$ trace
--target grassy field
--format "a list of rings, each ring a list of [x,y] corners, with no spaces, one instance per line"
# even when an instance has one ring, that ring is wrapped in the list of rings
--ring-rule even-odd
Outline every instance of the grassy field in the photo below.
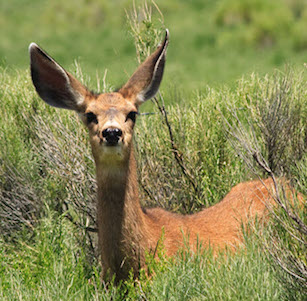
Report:
[[[94,254],[95,250],[95,236],[88,237],[85,226],[95,227],[94,221],[89,218],[94,215],[94,168],[85,132],[74,113],[65,111],[58,111],[45,105],[34,92],[28,74],[19,72],[13,76],[2,70],[0,78],[4,115],[0,123],[1,159],[0,180],[1,187],[0,210],[1,219],[0,262],[0,295],[3,300],[98,300],[146,299],[151,300],[235,300],[243,299],[278,300],[286,296],[302,301],[305,293],[292,288],[294,281],[279,269],[266,251],[274,233],[280,233],[282,255],[289,249],[306,264],[306,248],[287,234],[279,220],[274,220],[265,235],[247,237],[245,248],[233,254],[222,255],[215,260],[209,250],[201,255],[179,255],[174,260],[164,259],[157,263],[151,263],[154,274],[149,280],[144,274],[137,282],[131,279],[120,286],[106,285],[100,281],[100,267]],[[234,91],[226,87],[222,89],[210,89],[197,95],[187,104],[167,108],[178,148],[182,153],[187,167],[197,186],[197,193],[191,188],[190,184],[175,163],[167,141],[167,129],[158,115],[140,117],[137,124],[136,139],[140,170],[140,182],[150,193],[141,190],[144,197],[143,204],[160,206],[177,211],[190,212],[217,202],[237,183],[255,176],[236,153],[225,134],[224,117],[231,118],[230,108],[235,109],[246,126],[253,121],[261,150],[267,158],[267,147],[257,125],[263,123],[261,111],[257,112],[261,100],[265,95],[273,101],[287,89],[286,103],[291,103],[290,120],[298,119],[297,130],[279,137],[287,142],[287,151],[275,154],[280,160],[292,168],[291,173],[299,190],[304,192],[307,177],[306,156],[302,143],[306,118],[306,83],[303,70],[295,70],[290,75],[276,74],[269,77],[252,76],[241,80]],[[306,213],[300,209],[297,213],[305,221]],[[293,225],[286,214],[287,229]],[[66,216],[81,226],[76,227]],[[285,158],[294,158],[293,162],[284,161]]]
[[[300,65],[306,60],[307,38],[306,34],[307,20],[307,9],[305,0],[257,0],[205,1],[199,0],[179,1],[175,0],[155,1],[163,14],[163,22],[158,10],[152,5],[153,22],[157,25],[169,28],[171,35],[171,42],[168,52],[167,68],[162,88],[171,89],[175,87],[189,92],[196,88],[203,88],[208,85],[215,86],[226,83],[232,85],[244,74],[255,72],[264,74],[282,66],[286,63]],[[132,1],[123,0],[111,1],[100,0],[94,1],[79,0],[75,1],[19,0],[4,1],[0,0],[0,64],[10,69],[19,68],[28,68],[28,60],[27,49],[30,42],[36,42],[56,58],[62,65],[70,70],[74,70],[74,59],[79,62],[85,74],[89,76],[93,88],[95,88],[97,73],[101,79],[107,69],[107,83],[116,87],[125,82],[136,66],[134,44],[127,23],[126,12],[130,15],[133,8]],[[136,1],[136,6],[141,5],[143,1]]]
[[[251,225],[255,233],[246,236],[245,245],[235,253],[226,252],[215,259],[209,249],[202,254],[190,254],[184,249],[173,259],[161,257],[159,263],[148,258],[150,270],[155,271],[149,279],[143,272],[138,280],[130,279],[118,286],[103,283],[100,278],[101,267],[97,259],[96,235],[86,231],[86,227],[95,227],[95,172],[86,132],[73,112],[51,108],[41,101],[34,90],[29,76],[27,47],[32,40],[41,45],[66,68],[94,90],[104,86],[107,91],[123,83],[133,71],[137,64],[134,41],[125,12],[133,9],[131,1],[36,1],[1,1],[0,30],[2,38],[0,44],[0,97],[2,105],[2,116],[0,120],[0,300],[274,300],[304,300],[306,293],[306,233],[300,231],[306,226],[306,208],[289,208],[295,213],[296,222],[286,210],[277,210],[275,218],[261,231]],[[306,193],[307,181],[307,110],[306,41],[307,8],[305,2],[297,0],[271,1],[260,0],[228,1],[169,1],[156,1],[163,13],[164,23],[171,31],[171,40],[161,94],[167,105],[166,109],[176,144],[191,178],[187,178],[176,164],[169,140],[168,128],[155,105],[150,103],[144,109],[155,114],[139,116],[136,127],[135,138],[139,169],[139,179],[142,204],[148,206],[161,206],[172,211],[191,213],[216,203],[237,183],[267,174],[258,169],[251,155],[251,150],[261,153],[274,174],[286,176],[299,192]],[[152,32],[156,35],[163,27],[162,16],[153,4],[151,21],[142,23],[142,38],[146,47],[154,47]],[[102,80],[107,68],[107,80]],[[293,67],[285,67],[284,63],[290,63]],[[298,228],[296,220],[302,222]]]
[[[128,280],[119,287],[111,285],[107,287],[101,283],[99,275],[99,268],[89,268],[85,256],[78,246],[76,230],[63,218],[50,215],[48,218],[43,219],[30,239],[25,242],[25,238],[17,242],[12,246],[0,241],[1,246],[0,259],[1,263],[0,274],[0,300],[121,300],[125,299],[132,300],[281,300],[284,290],[277,280],[271,266],[263,255],[261,245],[250,240],[247,244],[246,249],[239,251],[236,255],[222,256],[215,260],[209,251],[202,255],[183,254],[172,260],[165,259],[157,265],[150,267],[157,273],[149,280],[143,275],[139,281]]]

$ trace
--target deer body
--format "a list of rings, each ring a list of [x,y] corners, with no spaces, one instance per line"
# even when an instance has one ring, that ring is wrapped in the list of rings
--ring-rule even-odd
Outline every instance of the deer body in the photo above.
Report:
[[[266,202],[272,201],[268,188],[273,184],[270,178],[262,183],[258,180],[239,184],[232,189],[220,203],[191,215],[182,215],[166,211],[160,208],[143,209],[139,203],[136,173],[136,164],[132,151],[128,167],[122,170],[123,182],[110,176],[107,180],[103,175],[97,175],[98,189],[98,214],[99,244],[101,248],[102,261],[105,269],[114,272],[119,279],[126,279],[131,268],[137,276],[140,267],[144,267],[146,251],[153,254],[163,235],[163,246],[168,256],[175,255],[179,248],[184,248],[187,241],[192,251],[196,251],[199,241],[204,247],[210,245],[216,251],[226,246],[233,248],[242,241],[241,228],[242,223],[246,222],[251,218],[256,216],[260,218],[266,213]],[[107,192],[104,188],[109,187]]]
[[[142,209],[139,201],[136,165],[132,142],[133,130],[138,109],[141,104],[155,95],[161,82],[164,68],[166,51],[169,39],[167,30],[164,42],[157,50],[142,63],[125,85],[118,92],[101,94],[93,94],[33,42],[29,47],[31,62],[31,72],[33,83],[40,97],[48,104],[57,107],[76,111],[88,129],[92,151],[95,160],[98,189],[97,212],[98,239],[104,270],[116,275],[117,280],[126,278],[131,268],[136,276],[140,268],[145,265],[145,252],[154,252],[161,237],[164,232],[164,245],[167,255],[174,255],[187,239],[192,250],[196,248],[197,240],[202,241],[204,246],[209,244],[215,249],[221,248],[225,246],[234,246],[241,240],[240,233],[241,223],[256,215],[261,216],[265,213],[265,203],[270,199],[270,194],[260,181],[242,183],[234,187],[222,201],[214,206],[192,215],[181,215],[168,212],[159,208],[149,209]],[[271,185],[267,179],[264,184]]]

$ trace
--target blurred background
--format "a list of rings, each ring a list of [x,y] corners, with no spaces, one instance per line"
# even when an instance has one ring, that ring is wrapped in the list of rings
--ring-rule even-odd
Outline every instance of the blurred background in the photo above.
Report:
[[[243,75],[253,72],[264,74],[287,64],[297,66],[307,61],[307,1],[302,0],[157,0],[147,4],[151,6],[153,19],[146,25],[170,28],[171,41],[168,53],[166,73],[163,87],[170,87],[174,85],[178,88],[189,92],[196,88],[219,85],[224,82],[231,86]],[[30,42],[36,42],[69,71],[75,71],[74,60],[79,63],[84,74],[88,76],[94,90],[97,74],[101,79],[107,70],[106,80],[111,86],[118,87],[126,81],[137,65],[133,36],[130,31],[127,18],[133,11],[133,7],[144,5],[144,1],[118,0],[111,1],[107,0],[0,0],[0,65],[12,70],[28,68],[29,61],[27,49]]]

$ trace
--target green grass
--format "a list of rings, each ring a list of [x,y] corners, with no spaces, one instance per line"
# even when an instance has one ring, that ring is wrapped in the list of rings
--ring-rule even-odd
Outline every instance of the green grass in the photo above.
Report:
[[[285,293],[286,288],[279,280],[279,272],[267,258],[262,241],[252,236],[246,243],[246,247],[234,254],[222,255],[214,259],[208,250],[202,255],[179,254],[174,260],[163,259],[159,264],[153,264],[154,275],[149,279],[143,274],[139,281],[129,280],[118,287],[103,284],[100,279],[99,264],[93,256],[88,237],[64,218],[67,209],[73,220],[83,225],[95,226],[90,216],[95,216],[95,205],[94,165],[91,157],[86,132],[73,112],[51,108],[42,102],[35,93],[28,75],[24,72],[17,72],[13,75],[2,70],[0,76],[3,117],[0,121],[0,142],[1,232],[5,233],[0,240],[0,297],[5,300],[60,300],[119,300],[126,299],[173,300],[234,300],[239,299],[280,300]],[[168,142],[167,128],[158,114],[140,117],[137,122],[135,139],[137,145],[140,175],[139,180],[151,195],[141,190],[144,204],[164,207],[175,211],[190,212],[217,202],[237,183],[252,177],[252,173],[236,155],[225,135],[226,131],[221,113],[230,118],[229,107],[242,114],[245,126],[255,119],[255,126],[261,122],[261,115],[256,109],[264,96],[271,95],[289,75],[278,73],[272,76],[243,78],[235,88],[209,89],[196,93],[188,103],[166,107],[178,148],[182,152],[184,161],[198,188],[196,193],[175,164]],[[292,70],[287,101],[304,104],[306,97],[304,70]],[[294,173],[302,183],[306,183],[306,167],[304,173],[299,172],[298,165],[294,165]],[[306,116],[305,106],[297,117],[304,127]],[[294,149],[287,147],[287,155]],[[173,96],[163,92],[165,98]],[[266,146],[260,138],[261,147]],[[295,132],[295,141],[300,136]],[[88,210],[90,215],[85,214],[84,209]],[[303,300],[300,294],[296,300]]]
[[[116,288],[110,283],[107,287],[100,281],[99,270],[95,265],[90,267],[80,247],[80,235],[67,220],[50,214],[42,220],[30,237],[27,233],[13,245],[0,240],[0,260],[1,264],[0,273],[0,300],[123,300],[123,298],[134,300],[140,299],[159,300],[280,300],[284,291],[275,278],[272,268],[262,253],[261,245],[254,239],[248,241],[246,249],[239,250],[236,254],[230,253],[214,258],[210,251],[200,254],[192,255],[183,251],[175,260],[165,259],[151,267],[156,272],[149,281],[144,275],[140,281],[129,280]]]
[[[170,89],[174,85],[187,92],[191,92],[194,88],[203,88],[208,85],[215,86],[225,83],[232,85],[244,74],[255,72],[264,74],[282,66],[286,63],[300,66],[305,62],[307,45],[306,31],[307,13],[306,4],[299,0],[292,1],[282,0],[267,1],[261,0],[178,1],[174,0],[162,1],[155,1],[164,15],[164,25],[170,29],[171,41],[169,46],[165,79],[162,84],[165,89]],[[59,0],[47,1],[12,0],[8,1],[0,0],[0,7],[0,64],[9,68],[27,68],[28,64],[27,50],[29,43],[34,41],[40,45],[59,61],[62,65],[70,70],[74,69],[73,61],[78,59],[85,74],[91,77],[91,88],[95,87],[97,72],[101,79],[107,68],[107,82],[114,87],[118,87],[125,82],[136,66],[135,53],[132,36],[129,32],[125,10],[132,11],[132,2],[127,0],[109,1],[102,0],[92,1],[79,0],[75,1],[69,0],[64,2]],[[153,8],[153,21],[160,26],[160,14]],[[137,5],[143,2],[137,0]]]
[[[38,300],[89,300],[94,297],[97,287],[101,285],[99,278],[99,271],[89,270],[86,265],[86,261],[78,242],[78,233],[62,218],[56,217],[51,214],[42,220],[30,237],[28,233],[21,239],[16,241],[14,245],[8,244],[1,240],[1,248],[0,259],[1,263],[0,284],[0,295],[3,300]]]

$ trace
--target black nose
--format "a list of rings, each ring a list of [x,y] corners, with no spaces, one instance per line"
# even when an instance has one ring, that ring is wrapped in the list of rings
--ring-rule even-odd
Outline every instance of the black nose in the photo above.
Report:
[[[113,146],[117,145],[117,144],[119,140],[122,135],[122,131],[120,129],[116,128],[107,128],[102,132],[102,136],[104,137],[107,142],[107,144]]]

